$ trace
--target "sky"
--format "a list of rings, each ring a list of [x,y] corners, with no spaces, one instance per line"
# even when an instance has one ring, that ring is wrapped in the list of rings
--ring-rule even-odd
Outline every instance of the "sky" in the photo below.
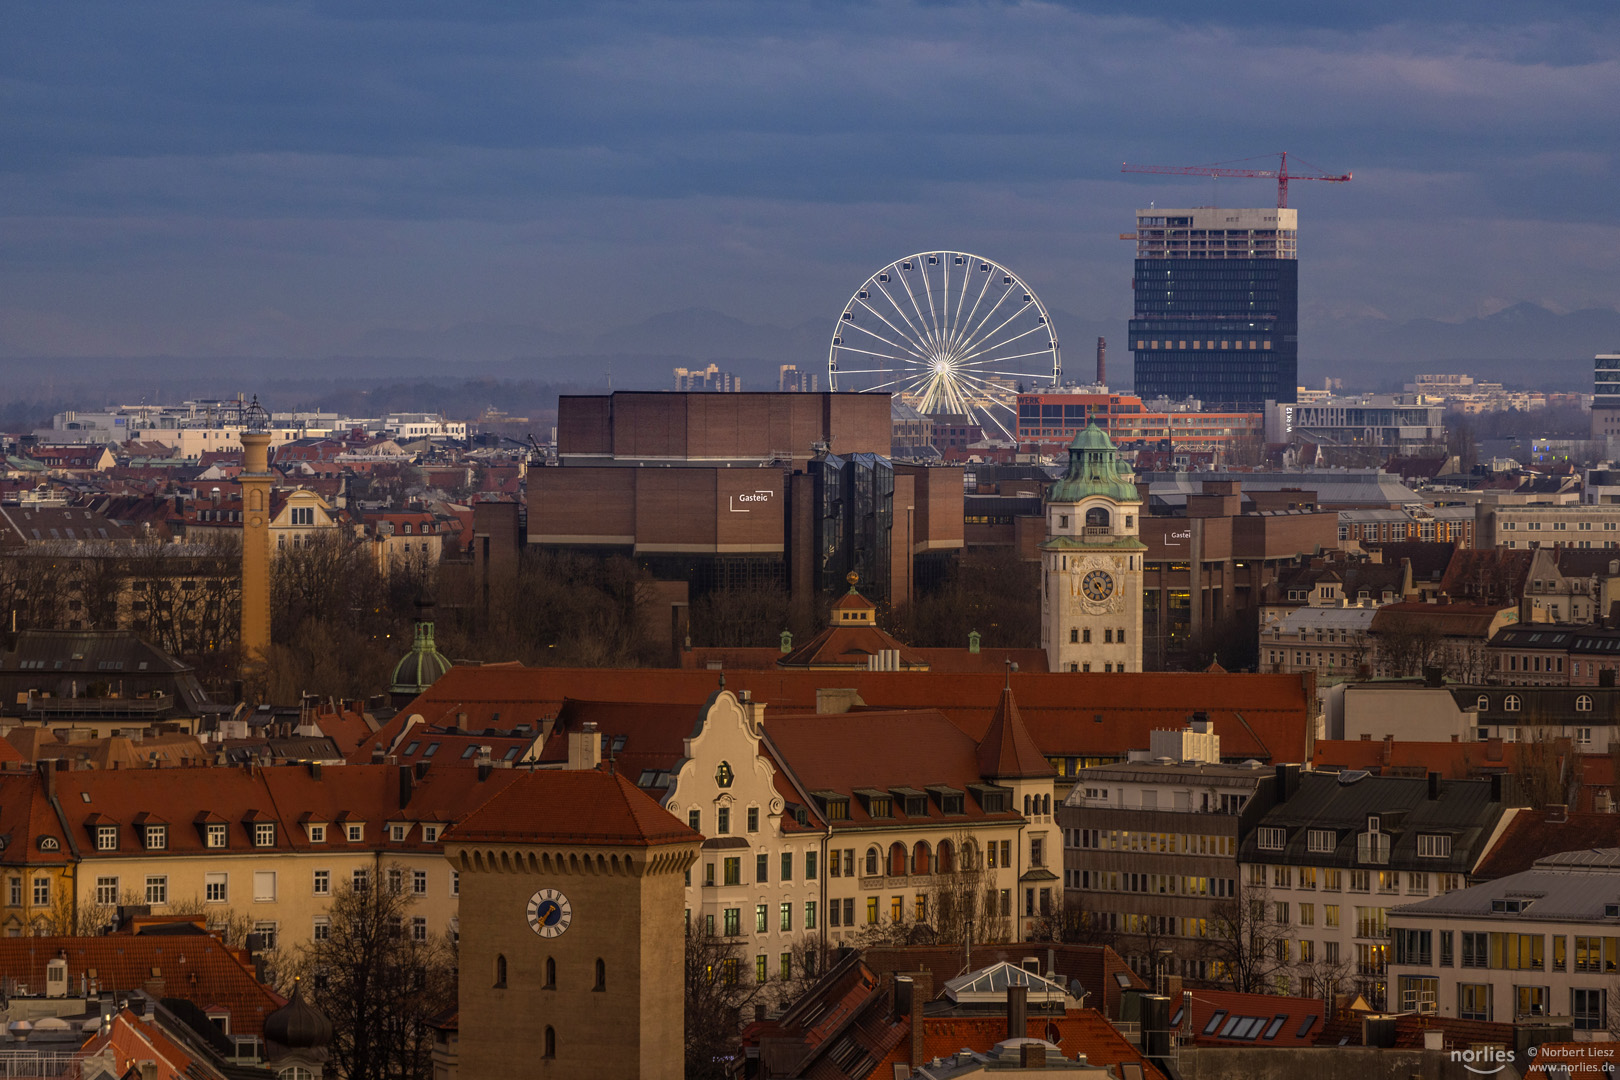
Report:
[[[424,334],[467,323],[535,327],[579,340],[663,312],[705,307],[754,323],[832,322],[852,291],[879,266],[921,249],[971,250],[1013,268],[1052,308],[1090,319],[1128,318],[1131,245],[1119,240],[1139,206],[1269,205],[1274,182],[1121,175],[1120,163],[1275,165],[1275,154],[1355,178],[1350,184],[1296,183],[1304,332],[1342,320],[1468,319],[1527,300],[1561,312],[1620,303],[1620,201],[1615,198],[1620,121],[1620,6],[1609,0],[1544,0],[1086,3],[786,2],[423,3],[406,0],[283,3],[204,0],[18,2],[8,6],[0,63],[0,356],[345,356],[377,333]]]

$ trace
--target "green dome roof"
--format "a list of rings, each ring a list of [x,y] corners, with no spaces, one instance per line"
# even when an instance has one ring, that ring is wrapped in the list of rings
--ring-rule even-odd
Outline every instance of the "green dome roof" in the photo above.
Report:
[[[390,689],[395,694],[421,694],[454,665],[437,649],[434,640],[434,625],[431,618],[432,601],[419,601],[417,621],[415,627],[413,647],[399,662],[394,669]]]
[[[1131,472],[1125,462],[1121,460],[1109,436],[1093,422],[1076,435],[1069,448],[1069,463],[1066,473],[1050,490],[1047,500],[1054,503],[1077,503],[1088,497],[1100,495],[1121,502],[1136,503],[1140,501]]]

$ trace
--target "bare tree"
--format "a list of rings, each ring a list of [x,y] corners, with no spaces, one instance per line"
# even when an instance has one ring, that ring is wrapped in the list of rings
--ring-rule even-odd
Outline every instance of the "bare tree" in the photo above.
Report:
[[[308,999],[332,1021],[333,1037],[330,1047],[334,1071],[348,1080],[428,1080],[432,1075],[430,1030],[423,1021],[456,1003],[454,945],[447,937],[421,933],[412,918],[414,896],[390,881],[392,876],[381,872],[369,887],[356,888],[347,883],[335,892],[329,910],[329,935],[301,948],[295,968],[304,977]]]
[[[1509,773],[1513,777],[1515,793],[1531,808],[1540,809],[1552,804],[1568,804],[1572,802],[1572,792],[1578,788],[1579,780],[1571,765],[1573,747],[1570,738],[1553,735],[1547,728],[1534,728],[1529,739],[1521,739]]]
[[[959,944],[969,939],[977,943],[1000,942],[1011,940],[1012,919],[1002,912],[1000,895],[985,864],[983,852],[967,831],[960,831],[951,838],[952,864],[950,871],[935,873],[926,897],[926,920],[932,929],[934,941],[939,944]]]
[[[756,973],[745,971],[741,938],[720,936],[705,927],[690,926],[686,933],[684,982],[685,1000],[685,1076],[690,1080],[723,1080],[728,1074],[727,1067],[739,1044],[742,1025],[751,1018],[752,1006],[769,994],[769,984],[755,977]]]
[[[1437,630],[1426,620],[1420,620],[1404,614],[1394,614],[1377,629],[1375,651],[1379,668],[1386,674],[1398,676],[1409,676],[1421,673],[1425,667],[1439,666],[1436,662],[1440,657],[1441,639]]]
[[[1211,979],[1243,992],[1266,992],[1274,988],[1273,978],[1278,969],[1277,943],[1286,938],[1286,930],[1272,919],[1269,890],[1263,884],[1242,886],[1237,896],[1218,902],[1211,910],[1207,936],[1200,944],[1199,958],[1208,962]]]

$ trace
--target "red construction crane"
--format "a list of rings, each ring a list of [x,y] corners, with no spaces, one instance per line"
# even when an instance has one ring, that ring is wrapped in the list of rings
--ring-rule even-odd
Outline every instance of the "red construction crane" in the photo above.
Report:
[[[1288,184],[1290,180],[1316,180],[1334,182],[1349,182],[1353,174],[1329,175],[1313,167],[1310,173],[1289,173],[1288,168],[1288,155],[1286,151],[1280,153],[1280,168],[1267,170],[1238,168],[1219,166],[1193,166],[1123,165],[1121,172],[1178,175],[1191,175],[1220,177],[1275,178],[1278,184],[1278,208],[1286,208]]]

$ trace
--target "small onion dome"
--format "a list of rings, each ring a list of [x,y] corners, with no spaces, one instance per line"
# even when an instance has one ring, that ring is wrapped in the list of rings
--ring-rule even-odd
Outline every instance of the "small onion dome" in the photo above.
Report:
[[[299,985],[296,981],[292,998],[287,1004],[266,1017],[263,1030],[266,1039],[289,1050],[325,1048],[332,1038],[332,1024],[320,1011],[302,1000]]]

